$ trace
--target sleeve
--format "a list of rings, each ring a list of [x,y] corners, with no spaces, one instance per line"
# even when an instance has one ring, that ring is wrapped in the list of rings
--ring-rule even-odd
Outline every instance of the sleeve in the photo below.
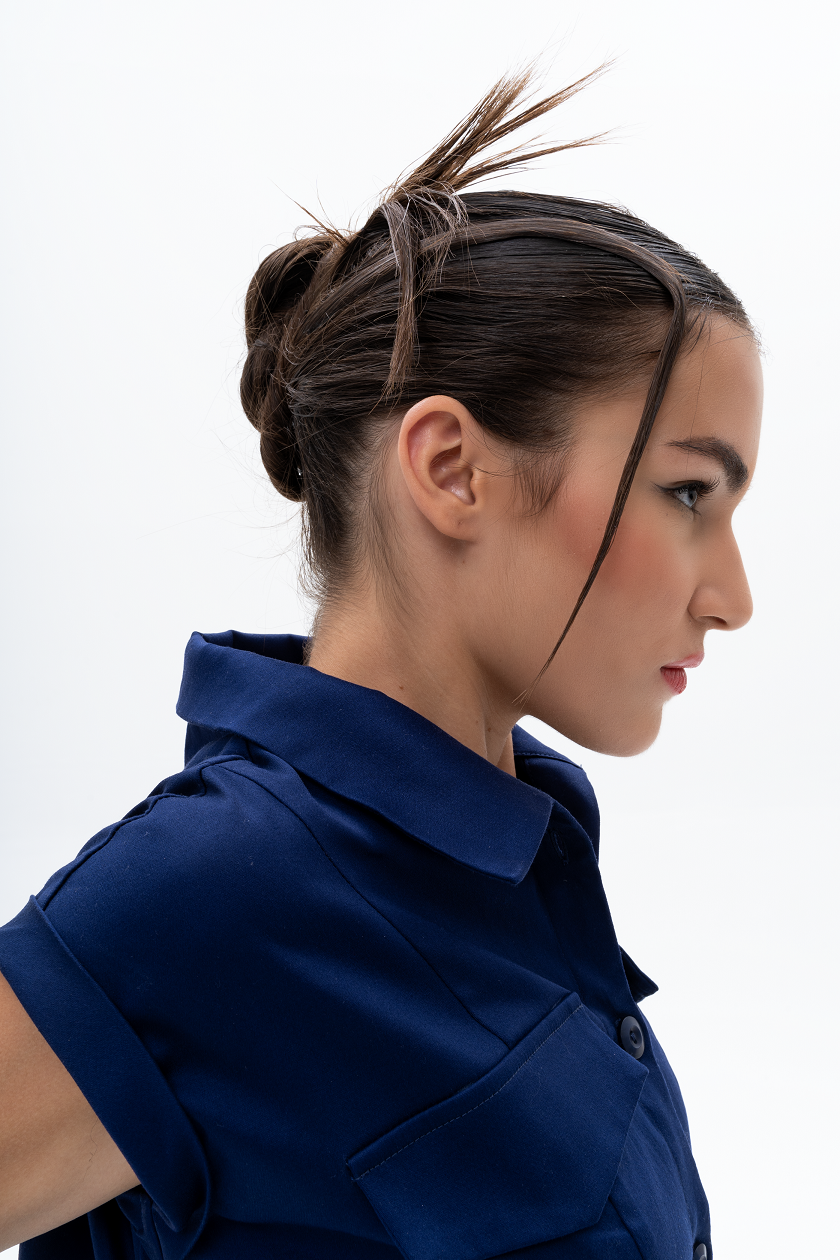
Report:
[[[173,1254],[185,1254],[203,1226],[208,1204],[209,1182],[206,1161],[194,1129],[159,1068],[122,1013],[62,939],[35,897],[0,933],[0,967],[31,1018],[75,1080],[156,1205],[162,1232],[180,1236]]]
[[[0,933],[0,968],[37,1027],[69,1071],[137,1175],[145,1193],[120,1196],[120,1207],[141,1237],[148,1231],[164,1260],[182,1260],[202,1231],[209,1211],[212,1158],[224,1143],[224,1124],[214,1123],[237,1047],[247,1043],[250,1022],[258,1022],[260,975],[242,975],[249,934],[269,900],[279,839],[303,826],[277,802],[269,825],[266,819],[265,793],[240,775],[230,774],[222,761],[189,769],[92,841]],[[30,1255],[70,1255],[74,1252],[59,1248]]]

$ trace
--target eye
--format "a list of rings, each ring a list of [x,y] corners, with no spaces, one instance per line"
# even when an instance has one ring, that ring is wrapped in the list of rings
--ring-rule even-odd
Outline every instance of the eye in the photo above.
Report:
[[[660,487],[666,494],[694,514],[698,502],[712,493],[718,485],[718,480],[710,481],[697,480],[674,487]]]
[[[700,496],[699,488],[695,485],[688,485],[672,490],[673,497],[690,509],[693,510]]]

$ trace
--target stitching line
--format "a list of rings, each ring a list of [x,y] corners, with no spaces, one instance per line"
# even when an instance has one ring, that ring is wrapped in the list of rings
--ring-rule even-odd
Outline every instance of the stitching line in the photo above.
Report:
[[[45,899],[44,903],[38,902],[39,908],[44,912],[70,879],[92,858],[114,839],[121,830],[133,823],[148,819],[155,806],[164,800],[179,799],[189,800],[189,796],[176,792],[168,792],[153,796],[148,796],[138,804],[149,802],[148,807],[142,813],[123,818],[103,829],[106,833],[99,843],[82,856],[78,854],[67,865],[68,869],[61,880]],[[207,796],[207,785],[204,775],[205,770],[219,765],[224,766],[228,760],[241,760],[241,754],[232,754],[222,760],[209,762],[197,768],[203,791],[189,795],[201,798]],[[175,778],[184,771],[170,777]]]
[[[492,1094],[464,1112],[446,1121],[414,1139],[369,1169],[356,1178],[357,1182],[418,1142],[428,1137],[451,1124],[463,1118],[484,1106],[507,1087],[546,1043],[572,1018],[582,1010],[582,1005],[579,1005],[540,1043],[534,1049],[509,1078]]]
[[[640,1246],[621,1212],[619,1207],[613,1196],[613,1192],[615,1188],[615,1181],[608,1197],[608,1198],[632,1242],[635,1248],[639,1260],[645,1260],[641,1251]]]

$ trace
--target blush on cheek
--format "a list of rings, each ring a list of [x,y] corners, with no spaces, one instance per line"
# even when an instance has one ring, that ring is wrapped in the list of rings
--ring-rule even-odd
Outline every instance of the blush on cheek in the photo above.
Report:
[[[617,694],[624,693],[631,708],[637,705],[660,707],[667,693],[662,693],[659,667],[683,647],[681,632],[690,595],[691,575],[685,571],[686,559],[654,521],[636,518],[622,520],[616,539],[579,614],[584,643],[580,647],[587,660],[579,662],[583,669],[598,661],[611,679],[614,704]]]
[[[589,570],[599,549],[612,507],[612,500],[599,493],[590,492],[587,486],[576,486],[573,492],[569,490],[561,496],[556,512],[554,527],[561,541],[562,550],[579,565],[584,574]]]
[[[659,604],[668,594],[682,588],[684,575],[681,559],[661,530],[648,523],[625,517],[622,521],[612,547],[603,564],[600,577],[616,591],[624,590],[639,596],[648,591],[654,603]]]

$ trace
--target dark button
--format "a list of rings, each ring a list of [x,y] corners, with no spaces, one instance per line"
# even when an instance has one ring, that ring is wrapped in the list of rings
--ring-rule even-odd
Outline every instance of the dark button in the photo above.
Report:
[[[621,1021],[619,1033],[622,1047],[636,1059],[640,1059],[644,1054],[645,1042],[643,1031],[638,1021],[632,1016],[627,1016]],[[692,1260],[699,1260],[696,1252]]]
[[[694,1248],[692,1260],[707,1260],[708,1255],[706,1246],[702,1243],[698,1243]]]

